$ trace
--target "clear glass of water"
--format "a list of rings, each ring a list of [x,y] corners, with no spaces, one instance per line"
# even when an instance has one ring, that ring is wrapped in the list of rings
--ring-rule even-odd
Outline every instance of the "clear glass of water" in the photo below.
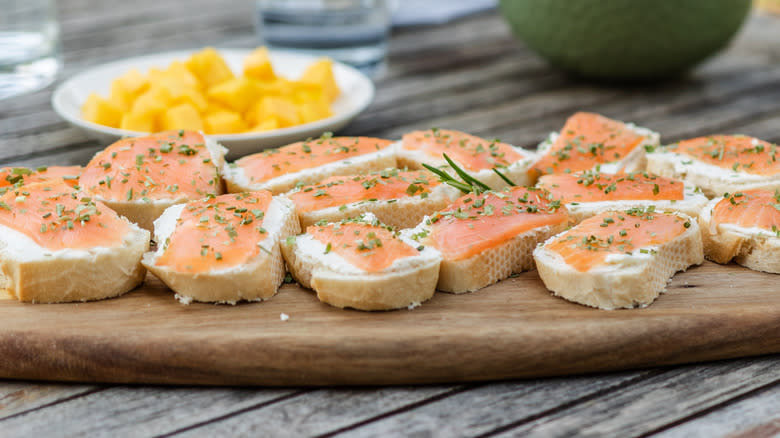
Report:
[[[59,33],[54,0],[0,0],[0,99],[38,90],[53,82],[60,68],[59,49]]]
[[[261,43],[271,48],[299,51],[329,57],[356,67],[370,74],[376,74],[384,67],[390,30],[391,13],[389,3],[393,0],[257,0],[257,30]]]

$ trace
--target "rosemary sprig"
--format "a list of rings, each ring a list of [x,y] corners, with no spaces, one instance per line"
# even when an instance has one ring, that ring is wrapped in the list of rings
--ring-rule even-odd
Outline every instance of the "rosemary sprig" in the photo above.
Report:
[[[424,163],[422,164],[425,168],[438,176],[441,182],[456,188],[465,193],[472,193],[479,194],[492,189],[489,186],[470,175],[457,165],[446,153],[442,155],[449,165],[463,181],[459,181],[449,174],[442,170]],[[495,168],[491,169],[508,184],[511,186],[517,185]]]
[[[450,159],[446,153],[443,153],[443,157],[452,168],[460,177],[464,182],[472,186],[478,187],[483,191],[490,190],[489,186],[473,177],[466,172],[457,165],[454,161]]]
[[[449,185],[465,193],[470,193],[475,191],[474,187],[470,185],[457,180],[445,172],[441,170],[427,164],[423,163],[422,165],[428,170],[437,175],[441,182]]]
[[[498,169],[494,167],[494,168],[491,169],[504,181],[510,186],[511,186],[513,187],[517,185],[511,181],[507,176],[501,173]]]

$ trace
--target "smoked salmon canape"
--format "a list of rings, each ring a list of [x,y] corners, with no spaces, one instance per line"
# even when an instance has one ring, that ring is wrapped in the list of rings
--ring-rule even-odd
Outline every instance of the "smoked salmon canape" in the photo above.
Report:
[[[474,178],[480,180],[492,189],[500,189],[510,185],[492,169],[497,169],[516,186],[532,185],[533,181],[529,180],[527,171],[536,159],[535,153],[497,140],[488,140],[459,131],[433,128],[429,130],[411,132],[404,135],[401,141],[395,144],[399,168],[420,169],[425,164],[448,171],[452,170],[444,157],[445,154],[459,167]]]
[[[143,254],[149,247],[149,233],[119,216],[104,204],[58,179],[11,188],[0,196],[0,288],[22,302],[52,303],[96,300],[118,296],[134,288],[142,282],[146,272],[140,262]]]
[[[724,264],[732,260],[741,265],[754,270],[773,273],[780,273],[780,192],[756,189],[733,193],[713,199],[702,211],[698,220],[702,231],[705,257],[715,262]]]
[[[697,188],[686,184],[680,180],[652,175],[646,172],[635,172],[615,174],[608,174],[595,171],[543,175],[537,183],[537,187],[548,190],[554,198],[561,199],[576,223],[602,212],[610,210],[624,210],[632,208],[646,208],[653,205],[657,211],[677,211],[696,218],[709,199]]]
[[[660,175],[684,180],[688,183],[700,187],[707,196],[718,197],[727,192],[731,193],[755,189],[773,190],[780,188],[780,152],[777,145],[753,137],[742,135],[713,135],[685,140],[660,148],[648,155],[647,171]]]
[[[684,214],[675,212],[658,212],[651,206],[645,209],[640,208],[600,213],[583,221],[576,226],[549,239],[534,250],[534,257],[539,274],[546,287],[556,295],[580,304],[607,310],[622,308],[644,307],[652,303],[665,289],[668,282],[674,273],[703,262],[702,238],[696,220]]]
[[[88,164],[79,178],[79,185],[83,190],[141,227],[151,231],[155,220],[169,206],[224,193],[220,172],[227,150],[216,142],[198,132],[181,130],[163,132],[147,136],[126,138],[116,142],[97,154]]]
[[[299,233],[299,225],[290,201],[282,197],[274,197],[268,190],[218,196],[171,206],[155,221],[155,239],[158,243],[156,251],[144,255],[143,264],[175,292],[178,300],[185,305],[193,301],[235,304],[240,301],[260,301],[273,297],[285,277],[284,263],[280,251],[280,242]]]
[[[365,175],[329,177],[315,184],[301,187],[286,195],[294,202],[303,228],[322,221],[333,222],[358,216],[362,213],[371,212],[383,223],[397,229],[413,227],[418,224],[422,218],[449,205],[460,195],[460,191],[448,185],[440,183],[434,175],[425,170],[405,171],[391,168]]]
[[[56,179],[61,179],[69,185],[76,186],[78,181],[79,176],[83,170],[81,166],[41,166],[36,168],[16,167],[10,167],[0,168],[0,194],[4,193],[13,187],[20,187],[24,185],[40,182],[49,181]]]
[[[301,286],[315,290],[319,300],[336,307],[372,311],[415,307],[432,297],[435,291],[441,258],[438,251],[407,238],[381,223],[369,212],[357,218],[344,220],[338,222],[317,224],[307,227],[305,234],[291,237],[282,243],[282,251],[292,276]]]
[[[550,134],[548,138],[538,146],[539,160],[535,163],[530,171],[534,180],[539,176],[544,174],[567,173],[590,170],[598,170],[604,173],[631,172],[644,170],[646,162],[645,157],[646,150],[652,150],[659,145],[660,136],[651,130],[605,117],[596,113],[579,112],[569,117],[560,132]]]
[[[566,207],[544,190],[524,187],[512,187],[496,191],[489,191],[478,195],[472,194],[465,195],[443,210],[425,218],[416,228],[402,231],[403,235],[425,247],[433,247],[441,253],[442,258],[437,289],[442,291],[454,293],[472,292],[508,277],[512,274],[534,269],[532,253],[536,245],[567,228],[570,220]]]
[[[332,137],[329,133],[317,138],[295,143],[278,148],[268,149],[258,153],[246,156],[226,165],[223,170],[228,191],[232,193],[261,190],[269,190],[275,195],[287,192],[298,186],[314,184],[330,176],[342,175],[363,174],[396,166],[395,152],[390,140],[367,137]]]

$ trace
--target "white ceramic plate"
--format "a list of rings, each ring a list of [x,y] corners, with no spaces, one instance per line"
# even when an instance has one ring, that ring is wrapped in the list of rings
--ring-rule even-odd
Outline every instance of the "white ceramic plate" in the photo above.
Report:
[[[230,149],[229,156],[233,158],[256,152],[265,148],[278,146],[317,136],[328,131],[335,132],[344,127],[370,104],[374,97],[374,85],[369,78],[354,68],[334,61],[333,69],[341,94],[332,105],[334,116],[307,124],[263,132],[217,135],[211,136]],[[143,74],[152,67],[164,68],[175,60],[185,60],[197,50],[187,50],[157,54],[126,59],[93,67],[70,78],[57,87],[52,96],[52,104],[55,111],[70,123],[82,129],[92,137],[107,144],[111,143],[122,137],[142,135],[147,133],[112,128],[87,121],[81,117],[81,108],[90,92],[96,92],[105,97],[109,94],[111,81],[132,68],[138,68]],[[272,50],[270,56],[274,69],[278,75],[289,78],[298,78],[309,64],[315,61],[318,57],[292,52]],[[234,72],[240,72],[243,60],[251,51],[247,49],[217,49]]]

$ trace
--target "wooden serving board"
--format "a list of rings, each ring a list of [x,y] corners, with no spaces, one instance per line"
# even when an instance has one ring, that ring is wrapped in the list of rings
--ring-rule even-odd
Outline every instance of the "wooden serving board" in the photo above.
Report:
[[[144,286],[120,298],[90,303],[50,305],[23,304],[7,298],[0,300],[0,378],[170,384],[272,385],[395,384],[470,381],[557,375],[672,364],[780,352],[780,276],[755,272],[735,265],[721,266],[709,262],[674,277],[666,293],[646,309],[603,311],[580,306],[550,295],[534,271],[471,294],[453,295],[440,293],[417,309],[373,313],[337,309],[319,302],[313,292],[288,284],[270,301],[233,306],[201,304],[180,305],[159,281],[150,276]],[[280,320],[281,313],[290,315],[287,321]]]

